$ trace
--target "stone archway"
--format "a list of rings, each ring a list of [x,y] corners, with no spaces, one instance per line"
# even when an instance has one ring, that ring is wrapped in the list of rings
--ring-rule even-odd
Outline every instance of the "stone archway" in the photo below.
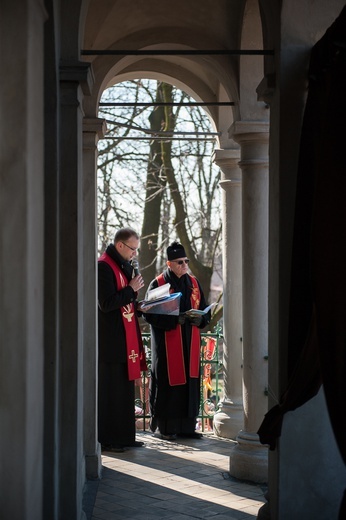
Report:
[[[95,278],[90,275],[96,272],[96,261],[95,254],[97,250],[95,232],[96,215],[95,194],[97,190],[95,170],[97,159],[97,145],[98,139],[104,137],[105,123],[97,117],[85,117],[83,125],[83,155],[84,183],[86,190],[84,200],[86,211],[84,211],[84,225],[89,237],[94,237],[85,244],[84,253],[84,260],[88,262],[88,268],[84,282],[84,292],[90,296],[87,300],[96,302],[96,295]],[[86,339],[84,343],[87,349],[87,358],[84,363],[85,380],[90,382],[85,384],[86,399],[90,400],[90,406],[86,407],[88,411],[85,423],[88,429],[87,444],[85,445],[88,477],[95,477],[101,469],[97,464],[98,456],[98,449],[96,441],[95,411],[95,388],[94,384],[95,368],[97,360],[94,346],[96,342],[96,315],[89,307],[88,317],[85,321],[84,335]],[[143,78],[150,77],[154,79],[163,79],[171,82],[198,98],[192,87],[181,81],[159,72],[147,71],[141,69],[137,72],[124,72],[112,80],[117,82],[125,79],[142,77]],[[86,102],[86,112],[90,113],[91,96]],[[223,127],[223,141],[228,138],[227,127]],[[98,103],[96,102],[92,110],[98,110]],[[99,100],[99,94],[95,95],[95,101]],[[225,117],[222,122],[226,123],[227,119]]]
[[[1,93],[4,167],[2,172],[1,219],[3,261],[1,272],[4,363],[1,419],[4,423],[1,447],[2,481],[8,490],[3,496],[2,510],[8,517],[33,515],[37,518],[83,518],[82,499],[86,463],[89,474],[97,472],[99,463],[94,422],[95,375],[92,356],[95,349],[95,324],[89,337],[88,319],[94,320],[95,216],[92,212],[94,189],[96,139],[102,134],[102,122],[96,118],[95,85],[111,68],[106,60],[96,61],[81,55],[81,48],[136,49],[155,45],[201,49],[208,46],[226,50],[240,48],[245,1],[218,0],[161,2],[147,0],[134,7],[124,0],[111,2],[95,0],[46,0],[30,0],[20,6],[15,2],[4,2],[0,17],[4,71]],[[264,57],[265,75],[257,92],[271,107],[270,163],[269,296],[270,391],[276,399],[287,383],[287,325],[293,212],[299,140],[306,93],[307,64],[310,51],[341,11],[345,0],[285,1],[259,0],[265,47],[275,51],[274,57]],[[344,473],[335,469],[338,457],[323,401],[318,399],[293,414],[285,425],[279,448],[272,458],[270,490],[272,515],[290,518],[309,511],[311,515],[334,514],[340,495],[336,485]],[[240,81],[240,57],[224,56],[178,60],[151,58],[144,70],[165,71],[169,77],[196,78],[206,87],[194,90],[200,98],[230,99],[239,104],[245,102]],[[218,112],[214,118],[222,132],[220,160],[224,163],[225,186],[231,184],[236,157],[222,153],[235,148],[227,129],[232,122],[245,152],[245,138],[244,111],[241,106],[234,117]],[[293,457],[306,461],[306,447],[311,449],[310,464],[302,464],[300,475],[310,486],[300,489]],[[135,58],[118,74],[143,67],[146,60]],[[83,123],[85,152],[88,156],[82,165],[82,127]],[[20,246],[20,254],[10,256],[15,240]],[[255,158],[252,142],[252,156],[245,155],[248,162]],[[8,124],[16,119],[21,125]],[[230,207],[228,198],[223,210]],[[96,72],[94,79],[90,63]]]
[[[85,123],[88,127],[86,135],[90,136],[93,123],[97,122],[97,107],[103,89],[112,83],[135,77],[146,77],[165,80],[181,87],[195,98],[205,102],[226,100],[236,102],[235,108],[211,107],[209,112],[217,131],[221,132],[221,147],[216,151],[215,160],[224,173],[223,186],[237,187],[235,193],[225,191],[223,210],[228,236],[232,236],[232,245],[224,250],[224,265],[228,265],[228,257],[232,254],[232,266],[237,263],[233,278],[241,279],[241,242],[238,237],[241,231],[241,204],[235,202],[240,200],[241,187],[238,163],[239,157],[239,147],[234,141],[238,140],[243,151],[243,168],[248,168],[253,161],[259,161],[267,171],[268,113],[264,103],[258,102],[255,90],[263,75],[262,57],[245,56],[209,55],[198,56],[194,55],[134,55],[130,53],[131,49],[154,52],[169,50],[198,51],[202,44],[211,50],[220,49],[220,32],[231,46],[230,27],[225,21],[223,8],[208,6],[216,19],[210,18],[210,32],[200,30],[198,15],[194,24],[189,20],[189,29],[187,33],[184,17],[172,13],[172,18],[160,22],[167,25],[164,29],[145,17],[151,6],[141,7],[144,24],[134,27],[127,17],[127,12],[114,12],[98,14],[105,22],[92,31],[92,17],[97,5],[92,1],[87,18],[84,45],[84,50],[109,50],[107,54],[86,54],[84,59],[92,64],[95,81],[91,96],[84,98]],[[262,49],[261,25],[256,1],[247,2],[245,10],[237,12],[237,23],[242,26],[242,48]],[[230,303],[232,310],[237,305],[237,313],[233,323],[237,323],[237,344],[229,347],[237,350],[235,369],[231,377],[232,382],[237,376],[236,401],[238,419],[231,418],[237,425],[233,430],[235,435],[242,425],[241,380],[242,371],[241,362],[242,313],[239,309],[239,297],[234,297],[232,287]],[[89,152],[84,167],[90,172],[96,163],[96,147],[94,156]],[[249,380],[254,389],[251,393],[254,400],[252,410],[258,409],[253,374],[249,374]],[[250,295],[245,308],[256,308],[263,303]],[[244,213],[250,223],[259,214],[250,209]],[[262,276],[263,296],[267,291],[267,276]],[[251,347],[246,356],[254,360],[253,353],[257,350]],[[112,55],[111,51],[121,49],[126,55]],[[120,25],[121,14],[128,23],[127,32],[124,24]],[[252,234],[259,235],[251,223],[248,231]],[[225,273],[225,294],[229,289],[229,282]],[[251,321],[249,328],[254,331],[259,324]],[[267,267],[266,258],[261,268],[263,274]],[[247,251],[256,259],[258,251]],[[265,339],[261,344],[266,354],[267,348]],[[238,47],[237,39],[233,37],[234,48]],[[237,85],[240,80],[241,103]],[[227,427],[221,434],[229,437]],[[238,281],[238,292],[241,296],[242,288]],[[112,33],[105,31],[112,23]],[[256,185],[254,195],[256,200],[256,190],[264,190]],[[261,213],[265,219],[268,215],[265,209]],[[266,406],[258,413],[262,416],[266,410]],[[267,240],[267,236],[261,236],[258,241]],[[260,226],[267,226],[262,219]],[[227,210],[231,205],[233,214]],[[252,281],[257,278],[251,273]],[[226,319],[225,328],[230,326]],[[234,123],[231,133],[228,129]],[[188,10],[192,6],[183,6]],[[251,259],[247,265],[253,265]],[[217,28],[219,35],[213,30]],[[256,179],[262,175],[254,175]]]

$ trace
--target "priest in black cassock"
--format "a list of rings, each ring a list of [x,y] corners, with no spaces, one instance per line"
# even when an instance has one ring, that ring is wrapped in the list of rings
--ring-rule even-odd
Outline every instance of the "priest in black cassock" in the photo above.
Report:
[[[135,274],[132,262],[138,252],[139,236],[132,228],[122,228],[116,232],[113,244],[109,245],[98,261],[98,417],[98,437],[102,451],[122,452],[128,447],[142,447],[143,442],[135,440],[135,380],[141,377],[141,371],[147,370],[142,342],[135,305],[137,294],[144,284],[140,274]]]
[[[150,384],[150,393],[151,429],[156,437],[167,440],[174,440],[177,436],[201,438],[202,434],[195,432],[196,420],[198,415],[200,403],[200,330],[210,322],[210,311],[204,315],[190,318],[184,313],[191,309],[204,310],[207,306],[202,289],[198,281],[193,275],[188,273],[189,260],[186,256],[184,248],[179,242],[173,242],[167,249],[167,269],[150,283],[148,290],[156,288],[161,285],[169,283],[171,293],[181,292],[180,315],[146,314],[142,315],[151,326],[151,338],[152,360]]]

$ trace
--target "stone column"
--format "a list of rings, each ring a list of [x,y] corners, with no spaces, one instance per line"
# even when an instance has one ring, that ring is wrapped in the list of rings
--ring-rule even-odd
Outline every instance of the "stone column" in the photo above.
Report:
[[[85,516],[82,510],[83,489],[85,481],[85,461],[83,447],[84,408],[83,391],[83,342],[84,310],[89,305],[84,299],[84,284],[83,195],[82,142],[82,120],[83,116],[82,105],[83,94],[90,94],[91,84],[90,64],[78,62],[67,62],[60,65],[60,160],[59,235],[60,263],[59,267],[60,289],[59,315],[60,327],[60,399],[59,404],[60,436],[59,441],[63,448],[60,452],[59,512],[61,518],[72,518],[79,519]]]
[[[220,405],[221,409],[215,414],[213,422],[214,431],[218,436],[235,439],[238,432],[243,428],[244,420],[242,397],[242,276],[241,197],[241,171],[238,164],[241,152],[237,149],[215,150],[214,161],[220,168],[222,173],[220,185],[222,189],[223,245],[223,332],[224,338],[223,349],[223,361],[224,395]]]
[[[238,443],[232,451],[230,458],[230,474],[235,477],[256,482],[267,482],[268,450],[259,441],[257,432],[267,410],[267,364],[268,342],[268,187],[268,157],[269,123],[253,121],[238,121],[233,124],[230,130],[230,136],[241,145],[242,193],[242,240],[243,262],[243,388],[244,410],[244,429],[240,430],[236,439]]]
[[[99,139],[105,135],[106,125],[104,120],[96,118],[84,118],[83,123],[83,204],[84,208],[83,217],[83,236],[89,238],[84,243],[84,279],[83,286],[85,307],[83,317],[83,323],[84,367],[83,371],[84,379],[83,383],[85,404],[84,409],[84,449],[86,461],[86,474],[88,479],[96,479],[101,477],[101,454],[97,431],[97,297],[97,212],[97,144]]]
[[[45,314],[43,277],[44,273],[44,106],[44,26],[46,16],[42,2],[36,0],[29,2],[1,2],[0,11],[1,81],[0,91],[1,133],[0,172],[0,341],[0,412],[1,416],[0,437],[1,449],[0,460],[0,515],[2,519],[43,519],[42,504],[45,484],[43,475],[44,411],[45,390],[44,385],[44,368],[45,346],[43,332]]]

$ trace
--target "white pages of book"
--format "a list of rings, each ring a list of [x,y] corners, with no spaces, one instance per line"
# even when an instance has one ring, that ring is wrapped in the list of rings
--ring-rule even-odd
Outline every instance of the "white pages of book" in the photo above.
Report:
[[[146,300],[144,301],[151,301],[159,299],[169,297],[170,295],[170,291],[169,293],[170,288],[170,284],[168,283],[163,285],[149,291],[148,292],[146,296]]]

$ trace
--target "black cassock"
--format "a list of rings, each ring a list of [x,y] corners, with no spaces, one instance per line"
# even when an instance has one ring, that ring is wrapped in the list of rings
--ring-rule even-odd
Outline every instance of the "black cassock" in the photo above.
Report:
[[[151,343],[152,359],[150,385],[149,390],[150,410],[152,418],[150,427],[154,432],[158,428],[161,434],[166,435],[179,434],[177,435],[191,434],[195,431],[196,419],[198,415],[200,402],[200,378],[191,378],[189,374],[191,334],[193,325],[187,319],[181,327],[185,369],[186,375],[186,384],[170,386],[168,379],[167,363],[165,339],[165,331],[175,329],[178,325],[179,316],[169,315],[145,314],[144,318],[151,326]],[[180,313],[191,309],[191,294],[193,286],[190,277],[186,274],[179,278],[169,269],[163,272],[165,282],[170,284],[174,292],[181,292]],[[210,322],[210,310],[203,318],[198,328],[203,328]],[[199,284],[200,294],[201,295],[199,309],[203,310],[207,306],[203,292]],[[155,278],[149,286],[148,290],[158,287],[158,283]]]

